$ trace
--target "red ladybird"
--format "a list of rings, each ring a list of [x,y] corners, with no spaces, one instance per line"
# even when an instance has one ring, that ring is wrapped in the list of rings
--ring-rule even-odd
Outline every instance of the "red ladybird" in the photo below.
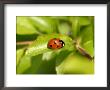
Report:
[[[59,49],[63,47],[65,45],[63,41],[58,38],[55,38],[51,39],[48,43],[48,48],[53,49]]]

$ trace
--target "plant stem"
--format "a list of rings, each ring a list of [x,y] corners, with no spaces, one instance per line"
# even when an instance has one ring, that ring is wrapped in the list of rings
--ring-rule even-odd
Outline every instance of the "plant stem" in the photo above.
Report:
[[[19,41],[21,42],[16,42],[16,45],[28,45],[32,43],[34,41]]]
[[[83,55],[89,59],[92,60],[94,57],[91,56],[84,48],[80,46],[80,41],[81,43],[80,39],[76,39],[72,42],[74,42],[76,48],[79,52],[79,53]]]

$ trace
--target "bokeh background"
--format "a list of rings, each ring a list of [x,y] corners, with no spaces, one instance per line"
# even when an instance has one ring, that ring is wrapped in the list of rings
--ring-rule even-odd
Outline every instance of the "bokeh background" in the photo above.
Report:
[[[16,74],[94,74],[94,59],[91,60],[84,55],[76,48],[76,44],[73,42],[77,41],[79,43],[79,47],[80,47],[86,51],[91,57],[95,57],[94,54],[94,16],[17,16],[16,19]],[[63,48],[55,50],[51,49],[48,48],[47,45],[50,39],[52,39],[53,38],[59,38],[64,41],[65,45]]]

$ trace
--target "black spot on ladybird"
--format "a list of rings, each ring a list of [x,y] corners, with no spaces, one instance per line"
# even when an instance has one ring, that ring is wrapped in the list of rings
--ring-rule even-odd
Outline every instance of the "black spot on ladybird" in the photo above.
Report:
[[[63,45],[65,45],[63,41],[58,38],[52,38],[54,39],[50,39],[48,43],[48,48],[53,49],[60,49],[61,48],[65,46]]]

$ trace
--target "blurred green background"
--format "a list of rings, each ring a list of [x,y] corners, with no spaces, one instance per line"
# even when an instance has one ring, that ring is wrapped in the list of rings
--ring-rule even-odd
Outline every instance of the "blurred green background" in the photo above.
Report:
[[[94,60],[95,59],[91,60],[81,53],[79,51],[76,47],[74,43],[75,39],[76,40],[79,42],[79,46],[85,50],[91,57],[94,57],[94,16],[17,16],[16,19],[16,74],[94,74]],[[47,48],[47,45],[50,39],[52,39],[53,38],[59,38],[64,41],[65,45],[63,48],[55,50]]]

